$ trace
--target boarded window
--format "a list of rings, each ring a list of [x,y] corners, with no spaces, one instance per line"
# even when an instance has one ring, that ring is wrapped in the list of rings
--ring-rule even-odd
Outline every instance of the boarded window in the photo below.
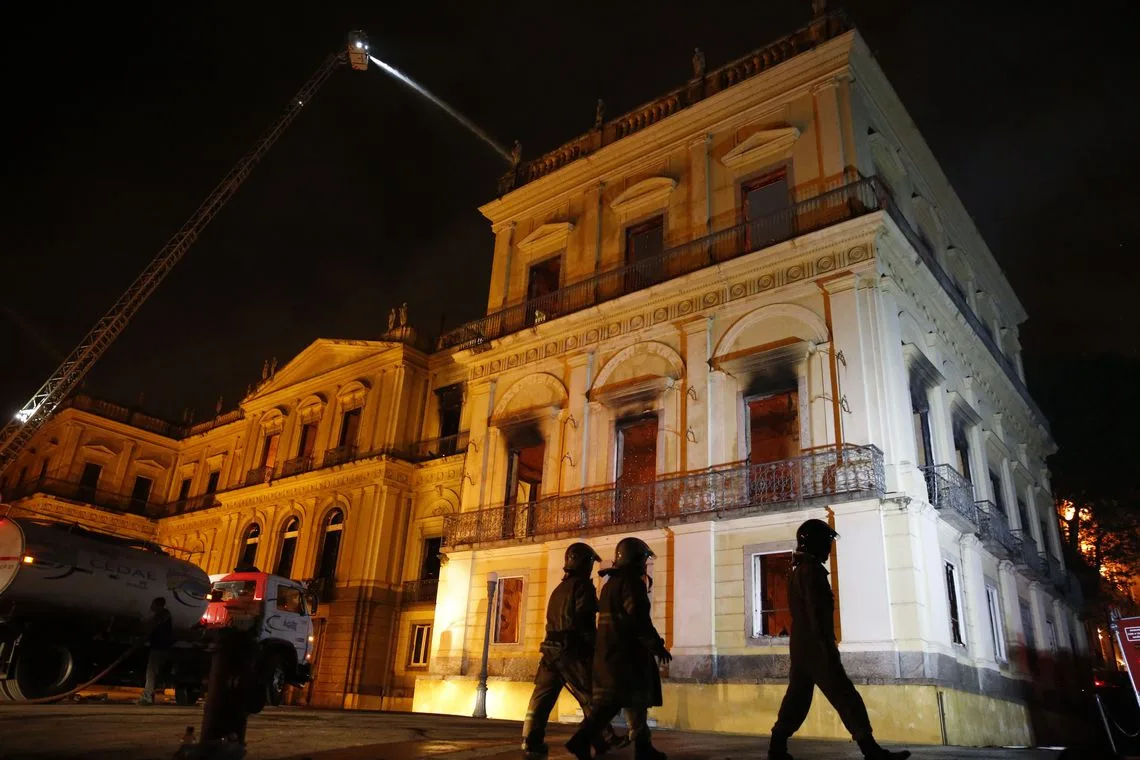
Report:
[[[515,644],[521,642],[521,608],[523,596],[523,579],[519,577],[499,578],[496,597],[495,616],[495,643],[508,644]]]
[[[757,554],[752,555],[753,591],[753,622],[752,633],[753,637],[768,636],[789,636],[792,622],[788,599],[788,580],[792,567],[792,552],[781,552],[779,553]]]
[[[411,626],[408,668],[426,668],[429,663],[432,623],[416,623]]]

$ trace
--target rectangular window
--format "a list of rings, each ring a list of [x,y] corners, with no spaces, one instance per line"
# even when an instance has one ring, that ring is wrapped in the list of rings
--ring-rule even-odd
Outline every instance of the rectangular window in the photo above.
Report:
[[[963,630],[959,604],[957,574],[956,568],[952,563],[946,562],[945,567],[946,586],[951,630],[952,643],[964,645]]]
[[[272,433],[265,436],[262,450],[261,463],[262,468],[271,469],[276,466],[278,445],[280,440],[280,433]]]
[[[42,480],[46,478],[48,472],[50,461],[49,459],[44,459],[41,464],[38,479]]]
[[[423,556],[421,564],[420,579],[439,579],[441,565],[440,556],[442,541],[441,537],[434,537],[423,540]]]
[[[523,596],[523,578],[519,577],[499,578],[495,604],[494,642],[502,644],[518,644],[521,640],[521,608]]]
[[[789,551],[780,553],[754,554],[752,567],[753,579],[752,588],[753,598],[752,603],[753,617],[752,636],[756,638],[763,636],[789,636],[792,623],[788,599],[788,579],[791,571],[793,554]]]
[[[1028,508],[1023,499],[1019,497],[1017,500],[1017,506],[1020,523],[1020,528],[1022,532],[1022,539],[1034,542]]]
[[[94,498],[97,491],[102,468],[99,464],[89,462],[84,465],[77,491],[77,497],[81,500],[90,500]]]
[[[973,476],[971,471],[970,454],[970,449],[968,441],[968,434],[962,425],[954,425],[954,444],[957,469],[965,478],[973,483]]]
[[[137,506],[145,506],[148,501],[153,484],[152,479],[141,476],[136,476],[132,490],[131,501],[132,505]]]
[[[1007,658],[1004,628],[1000,610],[999,598],[997,590],[994,586],[986,585],[986,595],[993,648],[997,660],[1005,662]]]
[[[660,256],[664,252],[663,216],[658,216],[647,221],[628,227],[625,232],[626,254],[626,288],[627,292],[650,286],[664,279],[666,270]]]
[[[343,412],[338,447],[352,446],[356,445],[361,414],[361,408],[357,408]]]
[[[1056,631],[1054,624],[1052,620],[1046,620],[1045,623],[1047,638],[1047,642],[1051,652],[1056,652],[1058,648],[1057,642]]]
[[[1000,475],[996,473],[991,469],[989,472],[989,478],[993,497],[993,501],[999,511],[1008,517],[1008,511],[1006,505],[1004,492]]]
[[[212,494],[216,493],[219,484],[220,474],[220,470],[214,470],[209,473],[205,494]]]
[[[926,388],[912,375],[910,386],[913,431],[919,467],[925,467],[934,465],[932,429],[931,425],[929,403]]]
[[[299,614],[303,612],[302,592],[297,588],[280,585],[277,590],[276,606],[278,610],[290,613]]]
[[[557,292],[560,285],[561,255],[558,255],[530,266],[528,280],[526,325],[540,324],[557,315],[558,311],[557,304],[558,297]]]
[[[177,499],[179,501],[186,501],[189,497],[192,482],[192,478],[183,478],[181,482]]]
[[[411,628],[408,668],[424,668],[428,666],[429,660],[432,627],[431,623],[414,623]]]
[[[436,390],[439,419],[439,437],[444,438],[458,435],[460,431],[463,390],[462,384],[454,384],[449,386]],[[441,452],[448,454],[456,453],[454,446],[450,450]]]
[[[308,457],[312,455],[315,446],[317,430],[317,424],[315,421],[306,423],[301,427],[299,435],[298,457]]]
[[[653,514],[656,489],[658,420],[657,415],[652,415],[617,422],[617,489],[615,511],[615,518],[620,525],[648,519]]]
[[[791,200],[786,172],[782,171],[752,180],[742,186],[742,200],[747,232],[748,251],[753,251],[789,238],[792,234],[794,219],[790,212]]]

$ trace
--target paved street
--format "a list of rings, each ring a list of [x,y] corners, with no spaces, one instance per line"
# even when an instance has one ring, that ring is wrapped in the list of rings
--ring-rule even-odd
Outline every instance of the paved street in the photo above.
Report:
[[[411,714],[322,711],[293,708],[271,708],[251,719],[248,732],[249,758],[256,760],[407,760],[431,757],[441,760],[518,758],[519,723]],[[200,725],[201,709],[162,705],[151,707],[117,703],[32,706],[0,706],[0,759],[5,760],[29,759],[146,760],[171,758],[187,725]],[[672,760],[744,760],[763,757],[767,741],[762,738],[662,731],[655,733],[656,741]],[[947,747],[913,747],[915,759],[947,760],[993,758],[1013,760],[1056,760],[1057,752],[1039,750],[967,749]],[[798,760],[853,760],[861,755],[851,742],[797,741],[792,749]],[[559,725],[551,733],[552,758],[569,757],[560,747],[570,733],[569,727]],[[613,754],[614,760],[632,760],[631,748]]]

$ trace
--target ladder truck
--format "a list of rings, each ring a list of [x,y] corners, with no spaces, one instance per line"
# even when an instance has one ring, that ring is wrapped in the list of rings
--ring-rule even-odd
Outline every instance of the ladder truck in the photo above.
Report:
[[[287,104],[284,112],[258,139],[251,148],[209,194],[177,232],[172,236],[114,304],[96,323],[30,399],[0,431],[0,474],[21,454],[37,431],[76,387],[124,329],[139,309],[196,241],[202,232],[236,192],[280,137],[338,68],[347,63],[355,70],[366,70],[369,58],[367,37],[362,31],[349,33],[346,46],[329,55]]]

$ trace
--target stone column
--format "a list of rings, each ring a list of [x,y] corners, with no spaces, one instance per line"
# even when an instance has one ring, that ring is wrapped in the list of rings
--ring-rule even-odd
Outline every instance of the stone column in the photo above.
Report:
[[[917,460],[910,414],[910,398],[908,380],[902,351],[901,334],[898,318],[899,308],[893,292],[893,284],[888,280],[882,280],[874,292],[876,303],[875,313],[879,316],[879,328],[874,338],[881,349],[881,371],[886,428],[886,435],[883,441],[887,487],[888,491],[904,490],[907,486],[907,478],[902,477],[899,466],[902,462],[913,463]]]
[[[588,461],[591,455],[588,438],[591,435],[587,394],[593,381],[594,352],[573,354],[568,361],[570,376],[568,391],[568,412],[575,422],[572,433],[568,432],[566,450],[575,459],[575,468],[564,469],[563,490],[573,490],[583,488],[587,485]]]
[[[714,616],[715,584],[715,524],[710,521],[677,525],[673,527],[674,581],[672,653],[675,659],[670,668],[670,676],[707,681],[715,677],[715,620]]]
[[[832,585],[838,585],[838,602],[841,618],[842,642],[844,648],[859,651],[889,651],[894,649],[895,636],[892,623],[892,596],[882,515],[879,499],[847,503],[834,506],[835,528],[842,538],[836,542],[837,576]]]
[[[1001,560],[998,565],[998,581],[1004,617],[1003,623],[1006,633],[1007,649],[1010,642],[1022,647],[1026,646],[1026,634],[1023,627],[1020,611],[1020,596],[1018,590],[1016,568],[1010,560]],[[1008,659],[1013,660],[1012,656]]]
[[[471,386],[469,390],[468,402],[470,406],[470,440],[475,444],[464,461],[465,472],[460,483],[461,510],[472,509],[481,507],[491,446],[491,431],[488,424],[493,402],[496,380],[489,383]]]
[[[962,557],[960,574],[961,592],[960,596],[965,607],[964,619],[968,621],[966,643],[971,650],[978,653],[977,659],[987,666],[996,667],[997,654],[994,650],[993,640],[990,631],[980,541],[975,534],[965,534],[960,539],[960,544]]]
[[[844,125],[842,121],[839,100],[839,81],[837,77],[813,86],[811,91],[815,101],[816,127],[819,154],[821,159],[820,175],[824,182],[821,192],[841,184],[846,164],[844,153]]]
[[[728,378],[722,370],[710,370],[707,376],[707,427],[704,433],[708,442],[708,466],[729,463],[730,443],[726,424],[728,416],[732,413],[727,395]]]
[[[703,469],[709,465],[708,423],[709,359],[709,349],[712,320],[708,318],[690,321],[681,326],[686,374],[680,389],[682,395],[679,400],[683,407],[681,434],[684,438],[685,459],[682,463],[682,469],[693,470]],[[693,432],[694,441],[688,438],[689,431]]]

